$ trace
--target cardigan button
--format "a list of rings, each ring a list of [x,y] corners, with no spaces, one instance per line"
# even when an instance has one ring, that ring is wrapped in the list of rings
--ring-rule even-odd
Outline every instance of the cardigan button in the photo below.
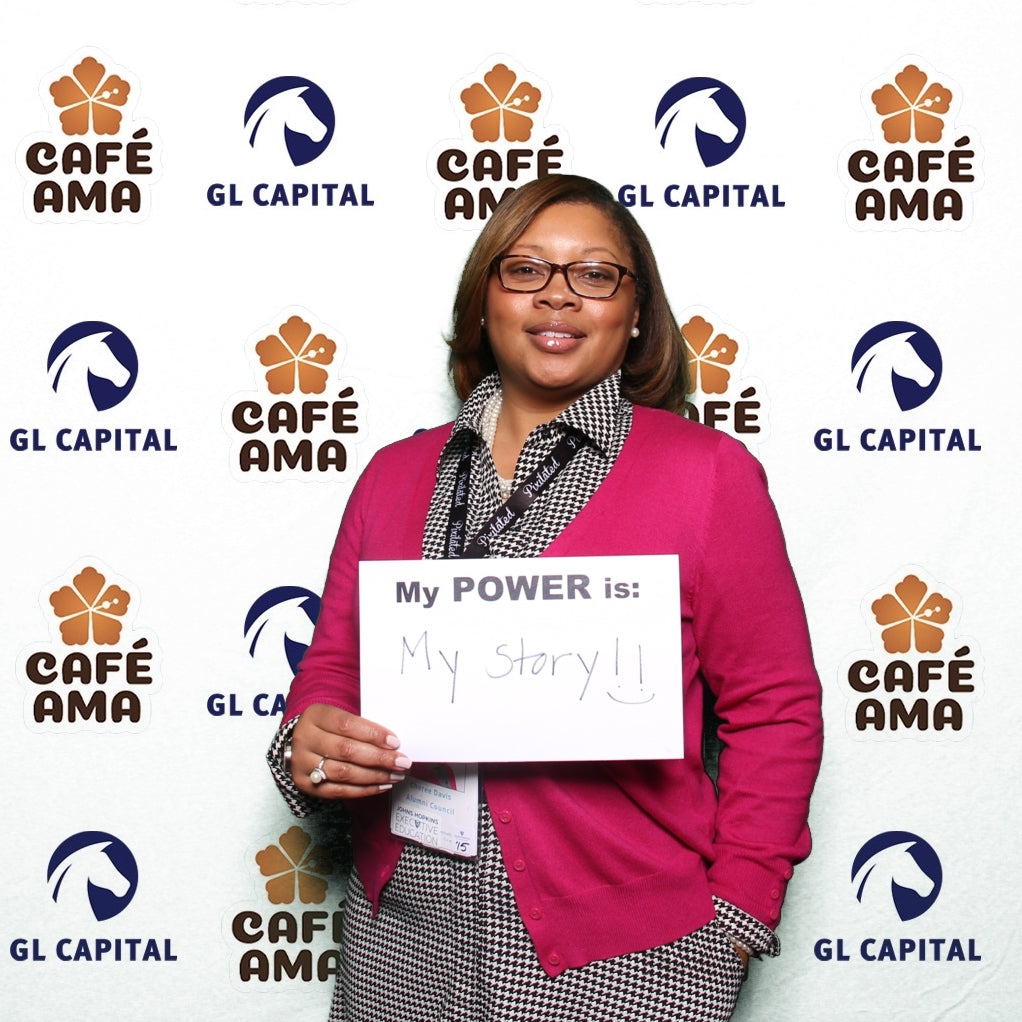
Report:
[[[542,911],[538,908],[535,907],[529,910],[529,914],[530,918],[534,920],[538,920],[542,918]]]
[[[776,900],[780,897],[779,890],[775,888],[770,891],[770,895],[771,899]]]
[[[512,865],[514,870],[520,872],[524,871],[526,868],[526,864],[524,860],[520,859],[515,859]]]
[[[561,958],[559,954],[554,953],[549,956],[548,961],[550,965],[554,966],[558,966],[561,962]]]
[[[784,875],[784,880],[790,880],[793,875],[793,871],[790,867],[785,870]]]
[[[512,819],[512,815],[509,811],[505,810],[499,813],[499,817],[500,822],[505,823],[510,823]]]

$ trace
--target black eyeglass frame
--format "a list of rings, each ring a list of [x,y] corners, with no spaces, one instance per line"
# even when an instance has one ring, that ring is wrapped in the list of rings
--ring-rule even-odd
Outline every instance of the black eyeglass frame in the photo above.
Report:
[[[626,276],[630,276],[638,283],[638,276],[626,266],[605,260],[578,260],[563,264],[558,264],[537,256],[508,253],[495,257],[491,262],[491,270],[495,272],[502,287],[513,293],[536,293],[548,286],[556,272],[560,271],[563,275],[568,289],[577,296],[601,301],[614,298]],[[609,294],[598,295],[584,294],[576,290],[567,271],[573,266],[610,266],[618,270],[620,275],[614,288]],[[550,267],[550,275],[537,287],[524,288],[515,286],[509,286],[504,280],[501,270],[503,260],[511,258],[527,259]]]

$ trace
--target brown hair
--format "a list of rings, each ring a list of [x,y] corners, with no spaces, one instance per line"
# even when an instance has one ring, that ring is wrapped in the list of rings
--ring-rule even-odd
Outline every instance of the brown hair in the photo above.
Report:
[[[640,308],[639,337],[630,341],[622,368],[622,392],[635,403],[680,413],[688,390],[687,362],[681,331],[671,311],[648,239],[630,212],[605,187],[588,178],[572,175],[553,175],[523,184],[498,205],[477,239],[463,269],[453,308],[449,363],[452,380],[459,397],[464,400],[479,381],[497,367],[481,321],[493,259],[502,254],[520,237],[539,213],[550,206],[563,203],[593,206],[609,218],[628,246],[637,280],[637,300]]]

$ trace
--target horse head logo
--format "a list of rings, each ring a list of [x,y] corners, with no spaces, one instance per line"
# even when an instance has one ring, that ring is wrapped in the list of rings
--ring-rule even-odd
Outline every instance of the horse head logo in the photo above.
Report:
[[[942,372],[942,358],[938,345],[927,332],[909,322],[893,321],[880,324],[864,334],[854,349],[851,362],[856,388],[884,404],[890,404],[892,397],[902,411],[908,411],[921,405],[931,397],[939,384]]]
[[[283,146],[292,164],[297,167],[311,162],[323,153],[331,141],[334,132],[335,120],[333,107],[326,93],[310,80],[293,76],[281,76],[264,83],[253,93],[246,107],[244,119],[250,147],[279,149]]]
[[[126,845],[114,836],[104,832],[82,832],[67,839],[58,846],[49,860],[47,879],[52,899],[63,908],[91,913],[98,922],[117,915],[127,907],[136,892],[138,874],[135,859]]]
[[[852,882],[855,887],[857,900],[862,904],[887,909],[892,905],[903,922],[914,919],[926,912],[936,900],[942,883],[942,870],[940,862],[932,847],[922,839],[912,833],[895,831],[880,834],[864,844],[855,857],[852,868]]]
[[[108,323],[97,321],[87,321],[73,325],[62,332],[52,344],[47,359],[47,371],[52,389],[60,395],[81,401],[89,401],[97,411],[104,411],[117,405],[131,392],[137,377],[138,365],[137,354],[130,340],[122,331]]]
[[[669,132],[674,139],[680,136],[687,145],[691,138],[705,168],[715,166],[729,159],[741,145],[746,130],[746,117],[743,105],[735,92],[723,82],[712,78],[694,77],[679,82],[666,91],[657,108],[655,119],[661,147],[666,149]]]
[[[275,588],[262,595],[252,605],[246,617],[244,631],[249,644],[249,653],[251,657],[284,654],[292,674],[297,673],[298,667],[311,640],[321,603],[320,597],[308,590],[300,587],[285,586]]]

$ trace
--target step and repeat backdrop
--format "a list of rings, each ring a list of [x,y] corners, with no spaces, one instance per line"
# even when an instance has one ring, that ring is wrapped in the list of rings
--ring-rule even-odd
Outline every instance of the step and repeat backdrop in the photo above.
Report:
[[[1022,988],[1013,960],[1019,905],[1021,637],[1012,596],[1019,576],[1018,304],[1020,11],[1013,3],[601,0],[524,6],[462,2],[187,0],[161,5],[7,1],[1,13],[0,238],[6,368],[0,380],[4,591],[2,712],[5,866],[0,952],[5,1019],[325,1019],[343,907],[344,831],[333,813],[300,823],[289,816],[262,761],[292,674],[313,632],[331,540],[356,477],[378,447],[454,416],[443,338],[462,261],[500,197],[527,180],[567,170],[603,181],[649,233],[686,340],[694,387],[687,413],[742,440],[765,464],[805,599],[824,696],[826,751],[812,811],[813,855],[794,875],[780,928],[782,957],[753,965],[737,1020],[1013,1020]]]

